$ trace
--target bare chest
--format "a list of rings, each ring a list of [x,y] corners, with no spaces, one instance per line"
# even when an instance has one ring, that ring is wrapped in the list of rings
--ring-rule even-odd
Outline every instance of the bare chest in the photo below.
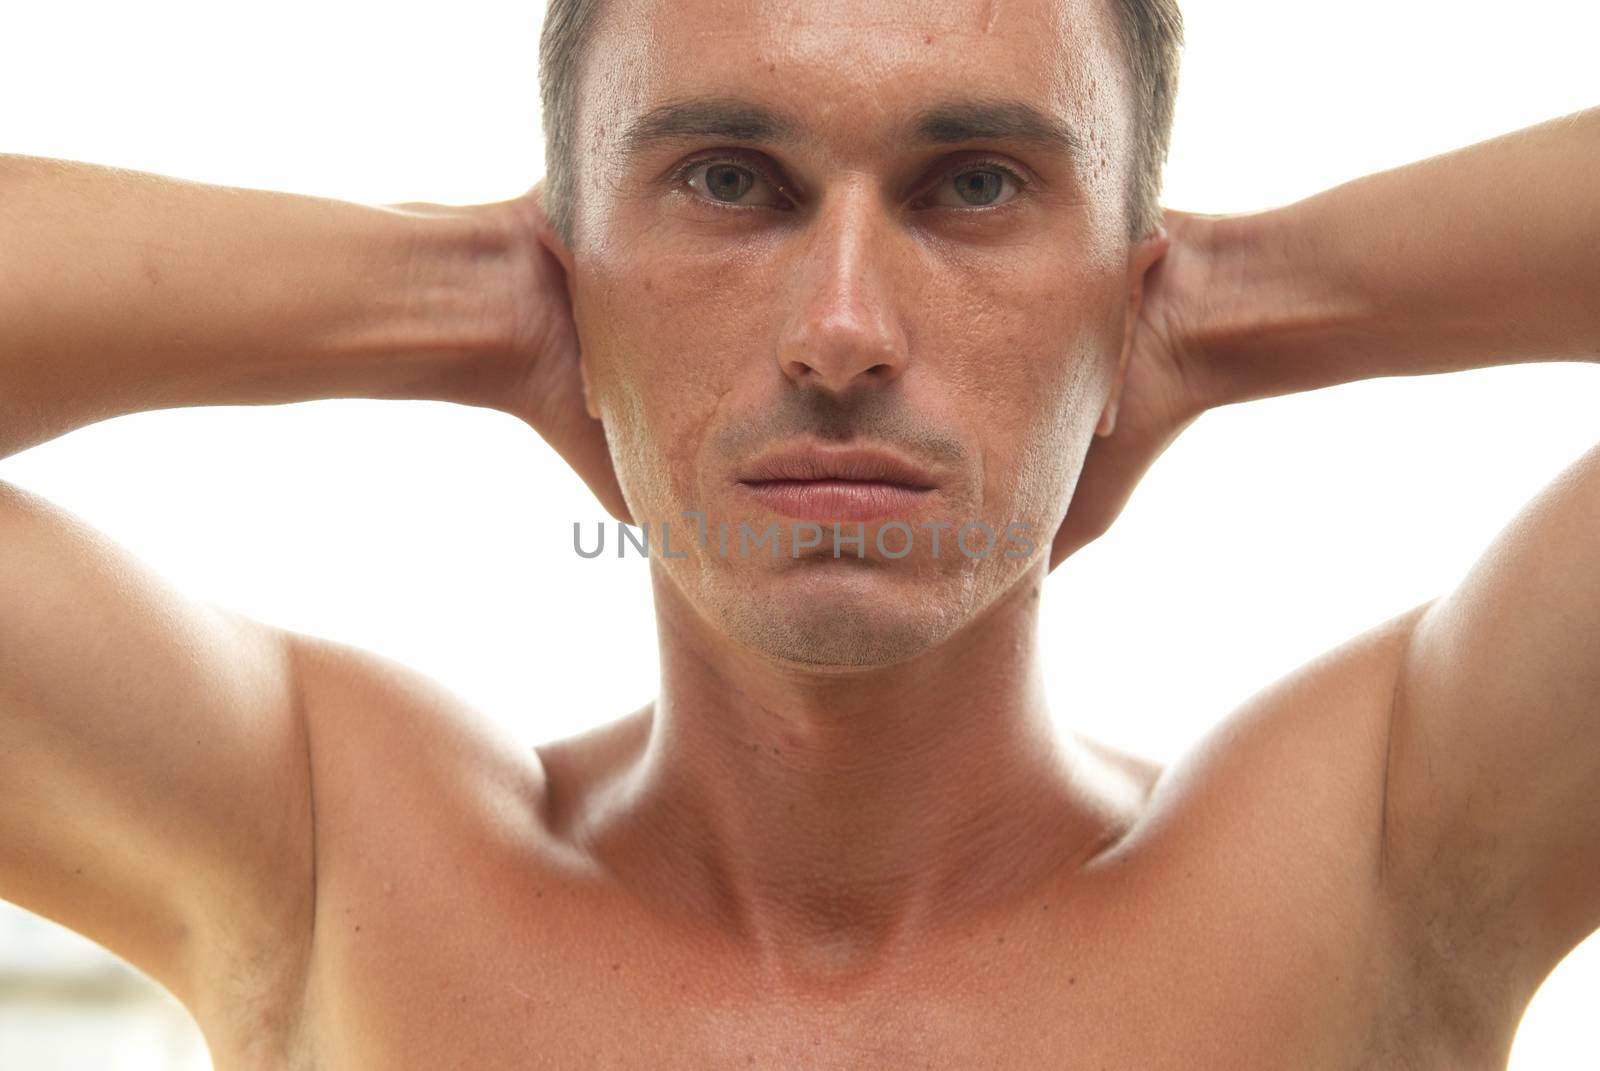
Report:
[[[1006,1069],[1197,1071],[1294,1068],[1298,1071],[1486,1071],[1504,1066],[1504,1053],[1463,1053],[1430,1012],[1429,982],[1378,885],[1376,868],[1384,737],[1374,702],[1323,683],[1308,695],[1271,696],[1224,724],[1161,782],[1133,833],[1092,867],[984,919],[899,944],[869,979],[798,1000],[748,951],[718,945],[688,912],[667,917],[549,844],[536,822],[538,787],[522,757],[433,732],[368,732],[358,718],[342,737],[331,719],[320,726],[323,756],[339,756],[339,767],[317,771],[318,899],[312,957],[291,1039],[253,1046],[247,1025],[206,1024],[217,1071],[396,1071],[464,1067],[480,1071],[585,1068]],[[1348,689],[1385,676],[1347,673]]]
[[[1306,1071],[1464,1066],[1415,1022],[1395,981],[1381,920],[1350,884],[1335,888],[1300,869],[1252,870],[1240,855],[1209,871],[1171,859],[1110,869],[1101,885],[1041,897],[1011,913],[897,954],[899,966],[869,983],[802,1000],[780,994],[756,963],[670,934],[619,896],[576,875],[486,866],[465,842],[430,875],[407,864],[329,897],[298,1065],[303,1069],[566,1068],[876,1068],[1179,1069],[1298,1068]]]

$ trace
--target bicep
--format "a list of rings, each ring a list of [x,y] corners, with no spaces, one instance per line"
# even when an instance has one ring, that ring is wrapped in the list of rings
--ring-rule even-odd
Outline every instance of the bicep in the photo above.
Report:
[[[1600,453],[1598,446],[1568,467],[1504,528],[1454,591],[1435,601],[1418,620],[1402,664],[1392,717],[1385,809],[1386,857],[1397,883],[1430,911],[1455,914],[1512,963],[1527,967],[1533,984],[1600,924],[1600,648]]]
[[[296,695],[292,653],[283,633],[235,613],[184,597],[127,552],[62,508],[0,481],[0,896],[90,937],[186,999],[196,975],[198,956],[251,941],[258,931],[309,925],[312,840],[306,730]]]

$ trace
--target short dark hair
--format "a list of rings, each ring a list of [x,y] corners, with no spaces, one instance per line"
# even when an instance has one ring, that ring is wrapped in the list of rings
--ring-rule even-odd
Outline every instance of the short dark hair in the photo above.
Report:
[[[1127,194],[1130,239],[1137,241],[1152,232],[1162,219],[1159,199],[1174,113],[1184,27],[1177,0],[1111,0],[1123,49],[1130,69],[1135,112],[1134,143]],[[577,157],[577,120],[579,83],[601,10],[601,0],[549,0],[540,41],[540,87],[545,146],[544,206],[555,231],[570,248],[575,240],[574,186]]]

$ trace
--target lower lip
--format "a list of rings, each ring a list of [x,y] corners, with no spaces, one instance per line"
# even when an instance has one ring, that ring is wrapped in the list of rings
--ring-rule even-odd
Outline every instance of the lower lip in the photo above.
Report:
[[[864,521],[893,517],[915,509],[934,493],[932,488],[915,488],[883,482],[839,480],[776,480],[757,482],[740,482],[743,489],[780,515],[812,521],[828,521],[837,520]]]

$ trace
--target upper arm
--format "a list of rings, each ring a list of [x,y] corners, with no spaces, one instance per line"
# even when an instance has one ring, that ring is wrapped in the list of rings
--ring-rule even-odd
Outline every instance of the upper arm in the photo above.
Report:
[[[1505,527],[1455,590],[1435,601],[1417,621],[1400,669],[1393,708],[1384,807],[1386,880],[1423,925],[1488,986],[1490,972],[1527,998],[1560,959],[1600,925],[1600,518],[1600,446],[1570,465]]]
[[[217,956],[259,956],[275,946],[292,952],[302,930],[308,942],[313,891],[309,750],[287,633],[176,592],[133,556],[65,510],[0,481],[0,897],[81,932],[144,971],[193,1009]]]

